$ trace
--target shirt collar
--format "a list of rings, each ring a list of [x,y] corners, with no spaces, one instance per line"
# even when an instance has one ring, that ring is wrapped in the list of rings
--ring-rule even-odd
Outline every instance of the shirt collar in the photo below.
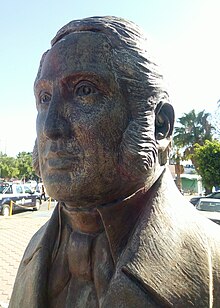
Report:
[[[116,264],[129,239],[130,236],[134,229],[136,223],[151,194],[152,189],[154,189],[155,183],[148,191],[145,187],[140,189],[125,199],[116,201],[111,203],[98,206],[97,210],[100,216],[108,239],[113,260],[115,264]],[[68,216],[68,211],[65,210],[65,206],[62,202],[60,205],[61,211],[65,213],[63,214]]]
[[[110,247],[112,256],[115,264],[116,264],[120,256],[126,245],[138,219],[141,214],[142,210],[146,204],[146,200],[148,200],[148,196],[150,193],[151,189],[147,191],[145,188],[142,188],[124,200],[105,205],[99,206],[97,209],[100,214],[106,232]]]

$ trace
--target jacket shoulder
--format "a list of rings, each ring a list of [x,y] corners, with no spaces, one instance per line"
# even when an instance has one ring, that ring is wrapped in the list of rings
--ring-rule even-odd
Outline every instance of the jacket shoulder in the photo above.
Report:
[[[172,182],[163,179],[158,186],[151,198],[147,200],[145,209],[140,218],[137,227],[129,244],[128,263],[122,268],[126,274],[144,287],[146,291],[163,303],[172,307],[207,307],[213,304],[213,307],[220,307],[220,237],[219,226],[208,220],[204,217],[190,204],[185,199],[176,189]]]

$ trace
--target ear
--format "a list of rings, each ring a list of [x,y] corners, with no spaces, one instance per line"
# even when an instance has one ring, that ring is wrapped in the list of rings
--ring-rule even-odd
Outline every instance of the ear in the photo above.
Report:
[[[168,157],[171,144],[171,137],[173,132],[175,115],[174,110],[171,104],[163,102],[160,102],[157,106],[155,112],[155,137],[157,142],[158,148],[158,157],[160,165],[164,165],[167,163],[167,159]]]
[[[157,106],[155,112],[155,136],[156,140],[160,140],[163,139],[168,138],[172,135],[174,124],[174,110],[171,104],[162,102],[160,102]]]

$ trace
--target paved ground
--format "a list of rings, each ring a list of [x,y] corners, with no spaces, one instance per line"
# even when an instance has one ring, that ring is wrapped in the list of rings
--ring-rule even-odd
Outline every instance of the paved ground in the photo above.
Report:
[[[14,215],[10,217],[4,217],[0,216],[0,308],[8,307],[8,303],[10,298],[16,274],[21,259],[25,249],[33,234],[48,220],[51,215],[54,208],[54,202],[52,202],[49,211],[48,208],[48,202],[43,203],[41,208],[38,212],[34,211],[27,211],[20,213]]]

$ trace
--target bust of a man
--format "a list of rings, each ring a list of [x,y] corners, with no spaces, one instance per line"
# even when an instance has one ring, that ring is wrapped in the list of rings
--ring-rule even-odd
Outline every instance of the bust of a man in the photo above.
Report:
[[[72,307],[220,307],[220,239],[218,226],[197,214],[193,206],[187,203],[176,187],[166,167],[174,120],[174,111],[157,65],[152,61],[148,42],[139,28],[131,22],[115,17],[94,17],[73,21],[63,27],[53,39],[51,48],[43,55],[34,86],[38,114],[37,119],[37,139],[34,151],[34,164],[42,178],[48,194],[59,202],[50,220],[35,234],[27,248],[20,266],[14,287],[10,307],[49,307],[53,308]]]

